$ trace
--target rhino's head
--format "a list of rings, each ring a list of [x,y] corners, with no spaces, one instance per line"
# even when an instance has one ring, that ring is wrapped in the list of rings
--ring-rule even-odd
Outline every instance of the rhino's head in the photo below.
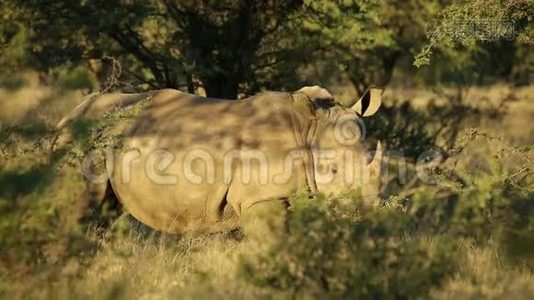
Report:
[[[364,144],[365,130],[363,119],[376,113],[380,106],[382,89],[371,88],[351,107],[345,107],[335,101],[334,97],[326,89],[316,86],[303,88],[298,91],[305,94],[314,104],[315,114],[317,121],[314,133],[308,136],[308,141],[311,148],[315,181],[317,190],[326,194],[359,189],[365,196],[378,195],[380,180],[380,168],[382,157],[382,150],[379,142],[376,151],[368,152]]]

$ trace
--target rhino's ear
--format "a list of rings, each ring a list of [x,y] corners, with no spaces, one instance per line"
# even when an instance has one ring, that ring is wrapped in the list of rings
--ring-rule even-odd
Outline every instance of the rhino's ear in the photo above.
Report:
[[[366,117],[375,114],[378,110],[381,104],[381,96],[384,89],[376,88],[370,88],[365,91],[364,95],[350,108],[357,112],[362,116]]]
[[[328,90],[317,85],[313,85],[315,86],[306,86],[298,90],[297,92],[301,92],[303,93],[313,101],[317,104],[330,103],[334,101],[334,97],[333,96]]]

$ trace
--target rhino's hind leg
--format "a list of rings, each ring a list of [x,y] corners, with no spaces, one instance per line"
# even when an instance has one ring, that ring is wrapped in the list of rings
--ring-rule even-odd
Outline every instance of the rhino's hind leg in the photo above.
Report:
[[[122,211],[122,206],[114,192],[109,181],[104,184],[93,184],[89,183],[78,207],[79,211],[78,216],[79,216],[79,220],[82,224],[100,228],[107,228],[119,217]]]
[[[242,226],[244,234],[251,240],[254,240],[264,242],[269,240],[272,238],[276,238],[287,231],[287,223],[286,225],[289,204],[287,199],[274,199],[256,203],[245,209],[242,213]]]

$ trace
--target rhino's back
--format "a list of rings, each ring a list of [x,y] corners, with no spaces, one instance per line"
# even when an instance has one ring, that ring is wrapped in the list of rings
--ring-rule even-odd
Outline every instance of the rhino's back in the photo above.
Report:
[[[248,206],[267,197],[288,193],[303,179],[298,176],[281,184],[273,183],[272,176],[282,171],[288,152],[294,151],[297,147],[293,134],[291,119],[291,103],[289,94],[269,92],[243,100],[234,101],[211,99],[170,90],[165,90],[154,95],[151,103],[126,131],[121,153],[115,161],[115,171],[112,176],[112,185],[119,198],[129,212],[141,221],[157,229],[176,233],[217,231],[238,227],[239,215],[244,205]],[[243,169],[239,162],[233,159],[243,155],[244,151],[252,155],[252,174],[247,182],[242,181]],[[270,179],[260,178],[258,161],[266,161]]]

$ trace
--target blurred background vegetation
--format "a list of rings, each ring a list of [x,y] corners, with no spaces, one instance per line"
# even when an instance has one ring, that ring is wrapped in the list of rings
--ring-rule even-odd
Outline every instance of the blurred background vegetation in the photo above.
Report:
[[[121,298],[204,297],[231,298],[267,297],[408,298],[532,298],[534,294],[534,189],[532,152],[534,137],[534,2],[530,0],[446,1],[421,0],[339,1],[160,0],[28,1],[4,0],[0,5],[0,250],[0,297],[72,298]],[[371,84],[385,87],[383,109],[367,122],[368,143],[383,140],[388,151],[380,205],[369,205],[352,195],[333,196],[298,194],[294,196],[288,236],[258,246],[234,233],[203,237],[174,237],[156,233],[128,219],[126,213],[105,230],[79,216],[87,187],[76,160],[99,145],[94,139],[96,129],[86,124],[71,146],[52,151],[55,140],[55,124],[91,91],[133,91],[172,88],[214,97],[237,99],[265,90],[291,90],[317,83],[331,90],[339,101],[350,105]],[[442,159],[419,168],[415,164],[427,150],[439,151]],[[407,175],[401,179],[401,167]]]
[[[319,83],[328,86],[342,79],[359,92],[369,85],[386,86],[395,75],[413,83],[434,84],[438,83],[485,84],[503,80],[519,85],[529,83],[534,58],[531,49],[533,42],[532,5],[531,1],[357,1],[238,1],[234,0],[212,1],[30,1],[7,1],[2,4],[2,25],[1,29],[2,69],[11,71],[25,69],[37,70],[44,81],[50,82],[62,77],[66,86],[72,88],[91,87],[91,80],[83,78],[86,71],[93,71],[101,82],[110,63],[102,58],[113,57],[122,62],[125,80],[135,88],[176,88],[194,92],[201,86],[208,96],[233,99],[265,89],[275,90],[294,89],[310,83]],[[461,27],[462,21],[481,20],[474,28]],[[415,55],[417,66],[427,64],[426,68],[416,69],[413,64]],[[4,72],[4,81],[13,77]],[[429,64],[432,55],[435,59]]]

